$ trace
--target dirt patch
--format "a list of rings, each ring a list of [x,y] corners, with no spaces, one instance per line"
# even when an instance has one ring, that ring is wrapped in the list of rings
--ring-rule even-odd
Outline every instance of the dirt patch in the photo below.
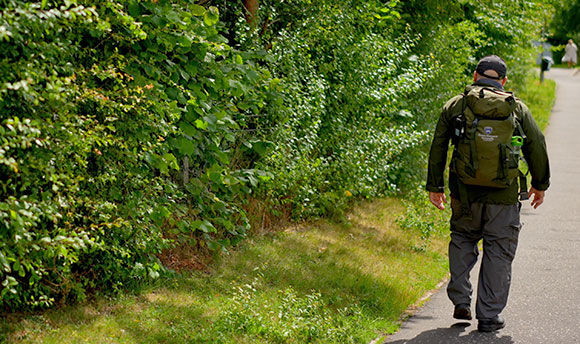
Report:
[[[206,248],[202,248],[198,245],[178,244],[177,246],[162,252],[159,257],[164,266],[177,272],[197,270],[198,271],[207,271],[214,260],[214,254]]]

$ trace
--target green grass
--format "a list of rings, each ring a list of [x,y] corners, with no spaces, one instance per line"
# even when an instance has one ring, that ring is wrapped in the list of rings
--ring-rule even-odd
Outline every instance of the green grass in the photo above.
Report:
[[[430,240],[425,241],[425,231],[399,228],[396,218],[406,211],[400,200],[387,199],[360,204],[348,215],[345,223],[340,224],[321,221],[289,228],[281,232],[249,240],[235,251],[220,257],[210,272],[195,272],[164,279],[156,286],[114,299],[101,298],[85,304],[48,311],[34,315],[4,317],[0,325],[5,341],[17,343],[306,343],[367,343],[378,335],[396,330],[402,313],[443,278],[447,271],[445,231],[431,231]],[[421,226],[421,220],[415,216],[408,220],[400,220],[404,227]],[[421,211],[432,225],[434,216]],[[443,222],[447,214],[443,213],[437,217]],[[416,212],[412,206],[406,212]]]
[[[530,77],[526,82],[523,88],[517,92],[517,96],[522,99],[529,108],[533,116],[541,130],[544,131],[549,123],[549,119],[551,114],[552,108],[554,104],[555,98],[556,85],[554,81],[546,78],[541,84],[537,76],[535,77]]]
[[[567,63],[556,63],[551,66],[551,70],[553,68],[559,68],[568,69],[568,67]],[[580,68],[580,65],[577,64],[572,67],[573,68]],[[549,71],[548,72],[549,74]]]

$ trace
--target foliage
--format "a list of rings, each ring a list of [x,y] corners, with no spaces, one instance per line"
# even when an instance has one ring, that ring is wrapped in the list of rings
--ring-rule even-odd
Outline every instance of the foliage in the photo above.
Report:
[[[164,271],[158,255],[175,244],[201,245],[217,251],[237,243],[245,237],[250,226],[247,212],[249,200],[260,199],[272,214],[288,207],[293,218],[342,214],[351,200],[416,190],[424,176],[425,150],[441,104],[466,84],[478,58],[493,53],[506,57],[514,85],[521,84],[532,48],[529,41],[537,34],[536,21],[549,13],[541,1],[484,2],[476,1],[320,0],[262,1],[254,19],[239,2],[168,0],[44,0],[40,1],[0,0],[0,239],[1,307],[12,309],[47,307],[57,302],[83,299],[88,290],[117,290],[156,277]]]
[[[450,208],[448,205],[445,211],[441,211],[433,206],[425,195],[420,192],[412,193],[405,202],[406,204],[406,211],[400,215],[396,220],[401,229],[416,232],[420,234],[420,241],[416,244],[415,249],[422,251],[426,249],[433,237],[448,233],[448,221],[450,214]]]
[[[503,56],[510,66],[510,77],[516,87],[525,77],[533,50],[530,41],[538,35],[537,20],[549,14],[550,7],[539,1],[491,2],[469,1],[342,1],[290,1],[261,1],[257,19],[248,24],[244,7],[213,1],[226,14],[224,30],[231,44],[245,49],[266,47],[273,58],[268,67],[284,86],[283,96],[286,106],[280,110],[284,119],[268,139],[275,143],[270,153],[257,165],[273,174],[274,178],[263,184],[259,192],[267,197],[292,206],[294,216],[316,216],[340,213],[349,200],[345,193],[359,197],[371,197],[416,189],[416,185],[423,183],[425,150],[440,107],[448,98],[461,90],[468,81],[479,58],[493,53]]]
[[[199,237],[213,249],[244,238],[249,223],[237,200],[262,178],[267,179],[269,174],[254,170],[250,164],[237,168],[234,160],[262,154],[264,143],[246,130],[259,127],[252,116],[276,98],[275,85],[271,84],[268,72],[255,64],[260,58],[252,52],[237,52],[226,45],[216,29],[218,10],[214,7],[208,9],[182,1],[139,2],[3,1],[0,22],[2,30],[0,89],[1,136],[0,161],[1,187],[0,219],[1,233],[0,256],[2,288],[2,306],[23,308],[47,306],[62,298],[83,298],[85,289],[118,289],[124,284],[157,277],[162,268],[156,254],[171,244],[167,237]]]
[[[578,20],[580,17],[580,1],[575,0],[563,2],[557,1],[553,1],[553,5],[555,9],[553,17],[549,24],[550,34],[552,40],[559,43],[566,43],[571,38],[572,38],[579,42],[580,34],[580,24]]]

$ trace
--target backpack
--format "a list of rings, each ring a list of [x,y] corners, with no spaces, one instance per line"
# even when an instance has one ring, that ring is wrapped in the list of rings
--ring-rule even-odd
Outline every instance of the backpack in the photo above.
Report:
[[[494,188],[506,188],[512,184],[518,176],[524,176],[519,170],[519,162],[524,159],[521,155],[521,148],[525,135],[514,113],[517,103],[513,93],[498,90],[486,87],[474,87],[463,94],[460,114],[453,118],[454,128],[453,143],[455,147],[451,162],[451,166],[461,183],[458,184],[483,186]],[[460,192],[465,193],[465,185],[460,185]],[[521,190],[526,189],[525,184]]]

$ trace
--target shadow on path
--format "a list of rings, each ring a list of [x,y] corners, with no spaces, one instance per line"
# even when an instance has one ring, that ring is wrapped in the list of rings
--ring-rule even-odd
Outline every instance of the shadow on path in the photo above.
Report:
[[[448,328],[439,328],[423,332],[416,336],[416,338],[399,340],[392,342],[385,342],[391,344],[467,344],[471,343],[502,344],[513,344],[514,342],[511,336],[497,336],[501,333],[483,333],[479,332],[475,329],[468,333],[465,333],[466,328],[472,324],[465,322],[459,322]]]

